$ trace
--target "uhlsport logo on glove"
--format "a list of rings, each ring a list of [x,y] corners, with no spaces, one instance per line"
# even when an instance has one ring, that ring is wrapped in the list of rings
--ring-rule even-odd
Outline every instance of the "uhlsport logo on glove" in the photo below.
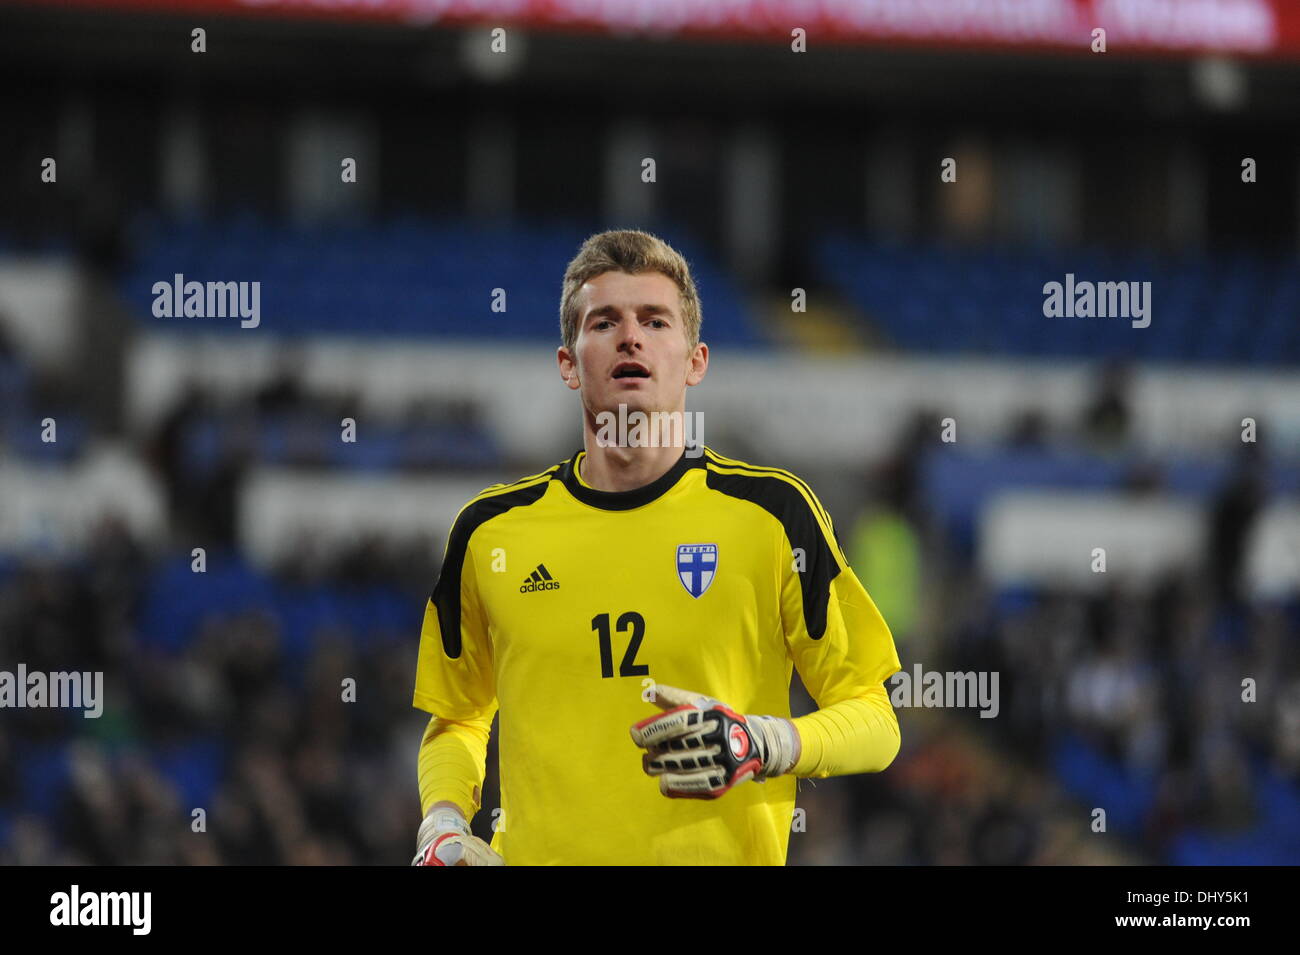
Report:
[[[715,799],[747,780],[759,781],[789,772],[795,762],[795,730],[789,719],[741,714],[713,697],[657,683],[652,701],[665,712],[640,720],[629,728],[633,742],[642,749],[642,770],[648,775],[658,778],[661,793],[670,798]]]
[[[750,751],[750,738],[744,727],[738,724],[733,724],[729,732],[730,746],[733,756],[737,759],[744,759]]]

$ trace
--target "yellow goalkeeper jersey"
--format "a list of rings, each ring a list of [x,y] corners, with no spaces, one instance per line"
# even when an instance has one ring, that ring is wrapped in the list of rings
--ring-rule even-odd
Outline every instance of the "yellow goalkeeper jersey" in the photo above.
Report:
[[[844,557],[828,514],[806,484],[788,471],[723,458],[706,447],[700,456],[685,455],[655,483],[627,492],[596,491],[578,476],[584,451],[540,474],[484,490],[461,510],[450,531],[441,573],[425,610],[413,703],[457,735],[456,749],[421,781],[426,806],[444,798],[476,813],[490,723],[498,709],[501,807],[491,845],[510,864],[784,864],[795,806],[796,778],[792,774],[739,785],[717,800],[667,799],[642,768],[641,753],[628,734],[630,725],[661,710],[646,699],[655,681],[712,696],[742,713],[790,717],[789,692],[793,666],[819,707],[883,692],[882,682],[900,668],[891,633]]]

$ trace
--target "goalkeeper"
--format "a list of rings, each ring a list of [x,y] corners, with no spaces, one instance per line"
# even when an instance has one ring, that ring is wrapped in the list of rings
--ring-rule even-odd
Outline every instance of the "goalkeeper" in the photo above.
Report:
[[[664,242],[641,231],[612,231],[590,237],[566,269],[561,296],[560,377],[581,401],[583,449],[542,473],[485,489],[459,512],[449,533],[441,572],[425,609],[413,703],[432,715],[417,757],[422,811],[416,865],[570,864],[785,864],[798,778],[882,771],[895,759],[900,743],[898,723],[882,683],[900,667],[891,633],[844,557],[829,516],[806,483],[790,472],[726,458],[686,436],[685,391],[705,378],[710,349],[700,341],[701,305],[686,260]],[[473,835],[468,824],[480,807],[489,733],[498,714],[501,808],[493,812],[491,846]],[[820,709],[791,719],[788,690],[794,667]],[[611,421],[636,422],[635,411],[671,426],[665,441],[641,431],[611,434]]]

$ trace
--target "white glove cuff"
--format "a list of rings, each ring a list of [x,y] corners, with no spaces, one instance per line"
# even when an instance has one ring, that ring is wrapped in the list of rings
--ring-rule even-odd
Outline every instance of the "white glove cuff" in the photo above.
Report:
[[[471,835],[471,830],[468,823],[459,812],[443,807],[432,809],[425,817],[420,826],[417,837],[417,845],[422,848],[443,832],[454,831],[467,837]]]
[[[747,720],[762,736],[766,756],[760,778],[782,775],[792,770],[795,764],[794,750],[796,742],[795,731],[792,724],[786,719],[770,716],[748,716]]]

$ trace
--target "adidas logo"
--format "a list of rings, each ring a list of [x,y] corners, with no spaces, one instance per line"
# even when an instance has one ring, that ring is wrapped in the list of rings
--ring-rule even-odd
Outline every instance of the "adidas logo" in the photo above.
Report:
[[[560,583],[554,580],[543,564],[539,564],[536,568],[520,587],[520,593],[528,593],[538,591],[559,589]]]

